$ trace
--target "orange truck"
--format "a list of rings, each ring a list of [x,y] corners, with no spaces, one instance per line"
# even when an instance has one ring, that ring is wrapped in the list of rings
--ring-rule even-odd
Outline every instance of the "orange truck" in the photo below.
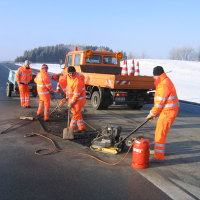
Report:
[[[85,76],[86,96],[88,100],[89,98],[94,109],[107,109],[110,105],[114,104],[119,105],[125,104],[129,107],[133,109],[141,108],[144,104],[149,103],[153,103],[153,96],[155,87],[154,85],[154,81],[152,76],[122,76],[121,73],[122,69],[120,66],[120,61],[123,56],[121,52],[117,53],[102,51],[81,50],[79,51],[76,47],[75,50],[66,54],[65,63],[64,68],[71,66],[75,67],[77,72],[79,72]]]

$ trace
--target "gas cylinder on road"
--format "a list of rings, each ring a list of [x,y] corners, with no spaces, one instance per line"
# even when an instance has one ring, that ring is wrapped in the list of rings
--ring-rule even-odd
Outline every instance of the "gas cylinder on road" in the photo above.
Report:
[[[133,143],[132,161],[132,167],[137,168],[147,168],[149,167],[149,163],[150,147],[150,143],[148,139],[141,138],[137,138]]]

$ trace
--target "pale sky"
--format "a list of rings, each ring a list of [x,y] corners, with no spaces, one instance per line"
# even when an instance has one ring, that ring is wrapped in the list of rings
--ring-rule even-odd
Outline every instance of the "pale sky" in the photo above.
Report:
[[[0,0],[0,61],[13,60],[18,56],[22,56],[25,50],[30,50],[42,46],[49,46],[59,44],[64,44],[108,46],[115,51],[119,51],[132,52],[139,56],[144,52],[150,58],[164,59],[169,57],[169,53],[172,48],[189,46],[197,50],[200,46],[200,28],[199,24],[200,20],[200,0],[106,0],[48,0]]]

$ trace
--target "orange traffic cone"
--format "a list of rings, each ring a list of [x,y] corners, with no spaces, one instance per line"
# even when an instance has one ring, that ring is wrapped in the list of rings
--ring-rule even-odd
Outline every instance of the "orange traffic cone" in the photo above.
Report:
[[[139,66],[139,61],[137,61],[137,63],[135,71],[135,76],[139,76],[140,75]]]
[[[127,60],[124,60],[122,69],[121,74],[123,76],[127,76],[128,74],[127,64]]]
[[[133,58],[130,69],[129,76],[134,76],[135,71],[134,60]]]
[[[57,89],[56,87],[55,93],[60,93],[61,92],[59,82],[57,84]]]

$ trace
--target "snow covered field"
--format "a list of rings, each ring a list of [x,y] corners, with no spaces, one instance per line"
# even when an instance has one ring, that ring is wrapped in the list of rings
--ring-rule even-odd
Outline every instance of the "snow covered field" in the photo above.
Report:
[[[138,59],[140,60],[135,60],[135,65],[137,61],[139,61],[140,69],[140,75],[152,75],[153,68],[158,65],[163,67],[165,71],[166,72],[170,72],[166,74],[170,77],[174,84],[176,88],[179,99],[193,102],[200,103],[200,62],[188,61],[166,60],[160,60],[142,59]],[[58,73],[62,72],[59,64],[48,64],[49,68],[49,72]],[[42,64],[36,64],[32,63],[30,68],[39,69],[40,69]]]

